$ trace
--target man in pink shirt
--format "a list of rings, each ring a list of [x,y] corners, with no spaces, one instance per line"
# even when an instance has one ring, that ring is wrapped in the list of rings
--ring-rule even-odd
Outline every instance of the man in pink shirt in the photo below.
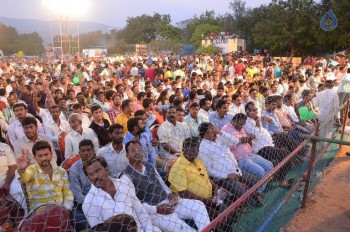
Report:
[[[248,172],[261,178],[266,175],[269,171],[273,169],[273,164],[269,160],[265,159],[259,155],[252,153],[252,145],[254,137],[253,135],[247,135],[243,128],[246,122],[247,116],[242,113],[237,113],[233,118],[231,122],[224,125],[222,131],[226,132],[234,136],[241,141],[235,146],[231,146],[230,148],[235,157],[238,161],[238,166],[243,170]]]

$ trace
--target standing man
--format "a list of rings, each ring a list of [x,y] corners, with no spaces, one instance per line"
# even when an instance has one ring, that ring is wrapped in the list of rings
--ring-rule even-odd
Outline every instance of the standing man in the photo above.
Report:
[[[316,97],[313,98],[312,102],[313,102],[315,106],[319,108],[319,113],[317,116],[320,125],[326,124],[323,126],[321,126],[319,134],[320,137],[324,137],[331,138],[332,132],[333,124],[335,117],[331,118],[328,118],[332,115],[339,110],[339,97],[337,93],[332,89],[333,87],[332,81],[326,81],[325,86],[325,90],[321,91],[322,92],[317,93]]]

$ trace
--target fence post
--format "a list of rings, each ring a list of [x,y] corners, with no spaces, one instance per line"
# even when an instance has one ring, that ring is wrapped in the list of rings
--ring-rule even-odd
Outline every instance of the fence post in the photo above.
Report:
[[[302,200],[301,207],[302,208],[304,208],[306,204],[307,196],[309,187],[310,179],[313,167],[313,164],[316,156],[317,140],[313,139],[310,141],[312,142],[312,146],[311,151],[309,163],[305,179],[305,186]],[[318,122],[316,122],[314,135],[317,136],[318,136],[319,130],[319,126]]]
[[[340,141],[343,141],[345,127],[347,122],[348,115],[349,105],[349,100],[347,100],[346,106],[344,108],[341,112],[343,115],[343,121],[341,127],[342,128],[341,131],[341,136]],[[340,144],[339,148],[341,148],[342,145]]]

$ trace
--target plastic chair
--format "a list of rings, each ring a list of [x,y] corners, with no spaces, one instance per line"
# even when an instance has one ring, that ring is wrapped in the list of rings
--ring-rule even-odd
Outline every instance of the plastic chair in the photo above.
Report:
[[[66,170],[69,171],[69,170],[74,163],[75,163],[81,159],[79,154],[74,154],[76,155],[72,155],[68,157],[62,162],[60,166]]]
[[[65,157],[65,138],[67,135],[66,133],[62,133],[62,134],[58,136],[57,141],[58,146],[62,159],[62,161]]]
[[[43,204],[35,209],[26,216],[21,222],[18,228],[18,231],[42,232],[42,231],[59,232],[64,232],[73,231],[70,222],[70,214],[69,210],[60,205],[52,204]]]

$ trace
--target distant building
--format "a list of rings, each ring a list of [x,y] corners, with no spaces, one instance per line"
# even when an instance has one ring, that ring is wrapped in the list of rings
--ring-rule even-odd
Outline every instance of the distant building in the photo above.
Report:
[[[202,46],[207,47],[205,46],[213,45],[220,48],[224,54],[225,53],[240,51],[245,51],[246,49],[246,43],[244,39],[237,38],[213,37],[209,37],[203,40],[202,41]]]

